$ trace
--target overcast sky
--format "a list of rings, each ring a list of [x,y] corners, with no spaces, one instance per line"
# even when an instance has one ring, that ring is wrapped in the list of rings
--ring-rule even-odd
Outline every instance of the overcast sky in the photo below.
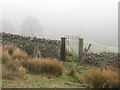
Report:
[[[70,35],[74,35],[72,36],[78,35],[76,36],[81,36],[87,40],[94,42],[99,44],[110,45],[114,46],[117,45],[118,35],[118,1],[120,0],[2,0],[2,12],[0,8],[0,18],[2,15],[2,19],[4,19],[11,23],[15,29],[17,34],[18,33],[21,31],[21,25],[25,17],[30,15],[33,16],[38,19],[40,23],[44,30],[44,35],[45,37],[54,39],[55,38],[60,39],[61,36]]]

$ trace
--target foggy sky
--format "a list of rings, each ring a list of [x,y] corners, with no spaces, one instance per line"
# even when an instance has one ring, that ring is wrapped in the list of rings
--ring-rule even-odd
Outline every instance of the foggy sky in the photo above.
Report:
[[[117,45],[118,37],[118,5],[117,5],[119,0],[2,0],[2,13],[0,13],[0,18],[2,15],[2,19],[4,19],[11,23],[12,24],[15,30],[15,33],[20,33],[22,30],[21,26],[26,16],[30,15],[33,16],[38,19],[40,23],[43,28],[44,32],[44,36],[48,38],[56,39],[60,39],[61,36],[70,35],[74,35],[72,36],[78,35],[76,36],[81,36],[87,40],[90,41],[94,42],[99,44],[116,46]],[[1,8],[0,10],[1,12]]]

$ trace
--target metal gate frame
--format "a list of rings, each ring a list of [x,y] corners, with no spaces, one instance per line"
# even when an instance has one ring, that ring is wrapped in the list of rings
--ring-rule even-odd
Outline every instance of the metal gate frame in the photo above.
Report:
[[[66,43],[67,41],[69,45],[69,39],[78,39],[79,41],[79,60],[78,61],[79,63],[83,56],[83,38],[82,38],[79,36],[64,36],[66,37],[61,37],[61,59],[62,61],[66,61]],[[73,49],[72,51],[74,52]],[[68,42],[67,40],[68,38]],[[69,51],[69,48],[68,49]],[[72,49],[72,48],[71,47],[71,49]]]

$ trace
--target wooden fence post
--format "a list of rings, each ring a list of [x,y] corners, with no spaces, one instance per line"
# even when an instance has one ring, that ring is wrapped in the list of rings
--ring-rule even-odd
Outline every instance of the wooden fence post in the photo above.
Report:
[[[83,56],[80,62],[80,64],[83,64],[84,63],[84,59],[87,53],[91,46],[91,44],[89,44],[88,49],[85,51]]]
[[[58,50],[57,51],[58,55],[57,56],[58,60],[61,60],[61,50],[60,46],[61,48],[60,41],[58,41]]]
[[[79,63],[82,58],[83,56],[83,38],[79,38],[79,59],[78,61]]]
[[[34,58],[37,54],[38,48],[38,43],[36,41],[34,44]]]
[[[65,61],[65,51],[66,53],[65,48],[65,37],[62,37],[61,40],[61,60],[64,61]]]

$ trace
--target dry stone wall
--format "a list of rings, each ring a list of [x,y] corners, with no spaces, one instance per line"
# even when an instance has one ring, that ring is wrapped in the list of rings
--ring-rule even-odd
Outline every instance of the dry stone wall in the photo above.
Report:
[[[8,33],[1,33],[2,35],[2,44],[4,45],[10,43],[14,44],[18,47],[25,51],[28,55],[33,55],[34,53],[34,47],[36,47],[36,43],[37,43],[37,47],[39,51],[40,50],[42,58],[43,57],[57,58],[58,56],[58,50],[60,47],[60,42],[56,40],[50,40],[43,38],[30,37],[26,37],[21,35],[12,34]]]
[[[117,53],[103,52],[101,53],[88,53],[85,58],[85,63],[89,64],[90,66],[90,64],[93,65],[98,66],[109,65],[118,66],[118,63],[120,66],[120,61],[118,57],[120,55]],[[120,68],[120,67],[119,66],[119,68]]]
[[[31,37],[27,37],[19,35],[18,35],[7,33],[0,33],[0,37],[1,35],[2,34],[2,44],[4,45],[9,43],[13,43],[14,44],[18,47],[25,51],[28,55],[33,55],[34,51],[35,46],[36,48],[36,43],[38,43],[37,46],[38,46],[38,50],[40,50],[42,58],[43,57],[58,58],[58,52],[60,51],[58,51],[60,48],[60,41],[54,40],[49,40],[42,38]],[[111,64],[115,66],[119,65],[118,64],[120,65],[120,60],[118,58],[118,53],[111,53],[107,52],[103,52],[101,53],[88,53],[85,58],[85,63],[88,64],[94,65],[97,66],[102,66],[103,64],[107,65],[111,65]]]

